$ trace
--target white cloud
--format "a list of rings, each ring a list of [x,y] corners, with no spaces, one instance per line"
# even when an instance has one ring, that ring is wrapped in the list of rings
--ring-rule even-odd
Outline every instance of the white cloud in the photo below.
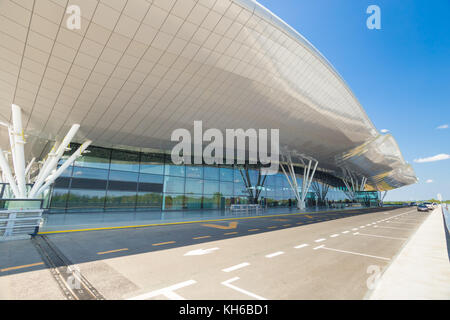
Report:
[[[450,159],[450,154],[440,154],[433,156],[424,158],[414,159],[414,162],[418,163],[422,163],[439,161],[443,160]]]
[[[431,183],[434,181],[432,179],[428,179],[427,181],[426,179],[426,183]]]
[[[445,129],[449,128],[449,125],[448,124],[444,124],[439,126],[435,129]]]
[[[390,131],[387,129],[381,129],[380,132],[382,133],[386,133]]]

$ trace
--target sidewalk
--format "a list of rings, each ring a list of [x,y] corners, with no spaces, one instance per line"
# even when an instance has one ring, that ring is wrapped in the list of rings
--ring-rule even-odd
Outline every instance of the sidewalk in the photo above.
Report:
[[[301,210],[294,207],[282,207],[280,208],[269,208],[256,212],[241,213],[231,212],[228,210],[194,210],[139,212],[140,211],[120,212],[113,212],[87,213],[43,214],[44,222],[40,229],[40,232],[48,232],[79,229],[102,228],[110,228],[117,227],[169,223],[174,223],[222,219],[230,219],[274,215],[280,215],[304,213],[318,213],[339,212],[357,210],[364,212],[372,210],[383,210],[379,208],[348,207],[339,209],[334,208],[316,207],[312,207]],[[389,207],[384,208],[389,210]]]
[[[383,274],[376,288],[368,298],[372,300],[401,299],[439,299],[450,300],[450,267],[449,234],[443,218],[441,207],[435,209],[419,228],[392,263]]]

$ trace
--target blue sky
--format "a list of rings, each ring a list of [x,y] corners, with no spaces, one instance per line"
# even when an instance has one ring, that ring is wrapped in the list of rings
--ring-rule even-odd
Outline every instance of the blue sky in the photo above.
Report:
[[[450,125],[450,24],[448,20],[450,12],[450,1],[444,0],[414,1],[408,0],[260,0],[258,1],[306,37],[333,65],[346,81],[375,125],[379,130],[386,129],[396,138],[404,157],[413,167],[419,180],[417,184],[390,191],[385,200],[409,200],[435,198],[438,192],[446,199],[450,199],[450,159],[418,163],[413,160],[431,157],[441,154],[450,155],[450,128],[437,129],[441,126]],[[378,5],[381,10],[381,30],[369,30],[366,25],[366,21],[369,16],[366,12],[368,5]]]

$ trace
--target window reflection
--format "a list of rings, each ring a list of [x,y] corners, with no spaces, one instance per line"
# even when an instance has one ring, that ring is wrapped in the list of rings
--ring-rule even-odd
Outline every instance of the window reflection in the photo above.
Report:
[[[81,209],[85,210],[94,209],[103,209],[105,201],[106,190],[94,190],[90,189],[86,190],[80,189],[71,189],[68,197],[67,206],[68,209]]]
[[[134,152],[118,150],[112,150],[111,159],[111,169],[114,170],[130,171],[137,172],[139,171],[139,152]]]
[[[99,147],[89,146],[85,152],[75,161],[75,165],[79,167],[87,167],[105,169],[109,169],[110,161],[111,149],[108,149]]]
[[[147,173],[163,175],[164,173],[164,157],[162,154],[150,153],[142,153],[141,155],[140,166],[140,172],[143,173]]]

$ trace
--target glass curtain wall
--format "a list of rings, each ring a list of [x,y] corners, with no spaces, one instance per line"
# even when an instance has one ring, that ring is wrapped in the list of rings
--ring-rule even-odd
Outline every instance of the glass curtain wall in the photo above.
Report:
[[[128,211],[137,211],[203,209],[223,209],[232,204],[248,203],[248,193],[238,167],[230,166],[184,165],[173,165],[169,155],[159,153],[137,152],[91,146],[56,181],[53,187],[49,208],[51,212]],[[286,206],[295,206],[295,197],[286,179],[282,173],[267,177],[259,198],[269,207]],[[258,170],[250,169],[249,174],[252,186],[257,185]],[[72,145],[70,150],[63,157],[68,158],[72,152],[77,149],[79,145]],[[301,187],[301,177],[297,182]]]

